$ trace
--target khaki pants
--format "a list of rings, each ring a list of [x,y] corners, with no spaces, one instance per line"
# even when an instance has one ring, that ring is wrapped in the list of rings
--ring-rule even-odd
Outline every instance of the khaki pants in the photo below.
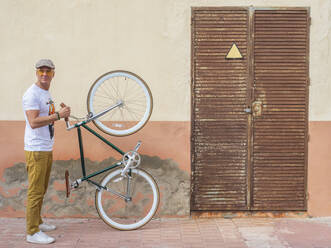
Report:
[[[28,181],[29,183],[27,197],[26,222],[27,234],[32,235],[37,232],[39,232],[39,226],[42,222],[41,215],[41,210],[44,196],[47,190],[51,169],[53,157],[51,151],[25,151],[26,163],[26,167],[28,175]]]

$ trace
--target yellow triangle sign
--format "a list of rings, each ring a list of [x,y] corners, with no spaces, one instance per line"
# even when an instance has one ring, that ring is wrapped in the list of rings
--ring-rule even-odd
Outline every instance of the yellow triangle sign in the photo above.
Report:
[[[231,48],[226,56],[226,59],[242,59],[243,57],[235,43],[234,42]]]

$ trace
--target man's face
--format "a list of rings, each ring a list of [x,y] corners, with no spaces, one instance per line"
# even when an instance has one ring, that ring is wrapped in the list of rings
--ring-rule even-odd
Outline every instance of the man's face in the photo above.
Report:
[[[42,86],[48,89],[51,81],[54,76],[54,70],[48,67],[41,67],[37,69],[36,73],[38,81],[41,85]]]

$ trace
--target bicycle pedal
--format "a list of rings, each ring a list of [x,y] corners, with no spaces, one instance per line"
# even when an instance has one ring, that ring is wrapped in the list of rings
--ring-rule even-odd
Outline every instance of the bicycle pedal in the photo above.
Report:
[[[69,187],[69,173],[67,169],[65,172],[65,177],[66,191],[66,197],[68,198],[70,195],[71,187]]]
[[[74,190],[76,190],[79,186],[81,182],[81,179],[78,179],[76,180],[72,182],[71,181],[70,187],[71,185],[71,191]]]

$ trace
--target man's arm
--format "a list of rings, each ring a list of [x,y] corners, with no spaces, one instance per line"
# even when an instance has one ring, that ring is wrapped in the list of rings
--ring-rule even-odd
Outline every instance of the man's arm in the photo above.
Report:
[[[58,120],[58,116],[56,113],[48,116],[39,116],[39,110],[27,110],[26,113],[27,118],[32,129],[38,128],[44,126],[45,126],[53,122]],[[68,118],[70,115],[70,107],[66,107],[68,106],[61,108],[59,112],[60,118]]]

